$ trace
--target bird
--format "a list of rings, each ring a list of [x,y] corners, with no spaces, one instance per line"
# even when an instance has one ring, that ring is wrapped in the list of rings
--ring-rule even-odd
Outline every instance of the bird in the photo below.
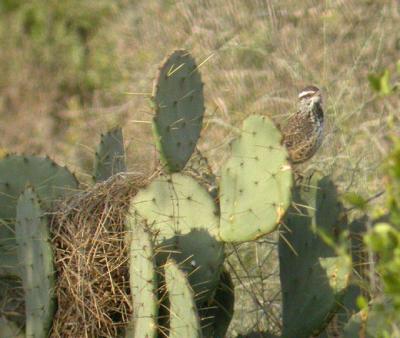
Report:
[[[286,124],[282,129],[283,143],[286,147],[289,155],[289,159],[292,164],[300,164],[310,159],[316,152],[320,146],[323,140],[324,118],[324,114],[322,106],[322,94],[318,87],[310,85],[300,91],[298,98],[298,111],[290,116]]]

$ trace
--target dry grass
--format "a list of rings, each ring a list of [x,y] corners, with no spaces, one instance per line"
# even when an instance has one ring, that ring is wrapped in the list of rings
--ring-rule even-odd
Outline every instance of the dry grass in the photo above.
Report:
[[[128,255],[128,244],[124,227],[125,218],[131,197],[145,184],[146,180],[141,177],[125,177],[115,176],[108,181],[98,184],[91,189],[65,202],[54,215],[51,226],[55,251],[55,263],[57,274],[56,294],[58,301],[58,308],[53,322],[52,337],[116,337],[119,330],[128,323],[132,310],[132,303],[129,292]]]
[[[227,145],[234,135],[234,128],[247,116],[254,113],[272,116],[278,122],[284,121],[295,108],[295,98],[300,87],[312,83],[323,89],[327,128],[323,146],[309,166],[333,174],[344,191],[352,190],[371,195],[381,187],[380,165],[387,152],[387,118],[400,112],[400,101],[394,97],[382,100],[369,89],[367,74],[394,65],[399,55],[400,45],[397,29],[400,16],[399,2],[394,0],[364,1],[348,0],[303,1],[279,0],[216,0],[158,1],[126,1],[127,7],[99,31],[92,42],[95,47],[104,39],[116,46],[116,53],[113,60],[121,75],[120,81],[112,87],[97,89],[90,101],[82,103],[74,97],[58,91],[45,67],[32,63],[28,48],[22,52],[13,41],[0,51],[0,70],[4,79],[0,83],[0,112],[3,123],[0,127],[3,136],[0,146],[12,151],[46,152],[60,162],[67,163],[84,176],[81,168],[89,169],[100,132],[117,123],[123,124],[130,169],[150,171],[156,166],[157,156],[151,137],[151,111],[149,100],[152,84],[159,63],[173,48],[188,48],[201,65],[206,97],[206,120],[200,146],[216,173],[227,158]],[[277,287],[276,245],[268,242],[246,244],[231,255],[231,263],[236,273],[236,310],[231,332],[239,332],[251,329],[277,328],[276,319],[279,315],[279,296],[274,295]],[[66,118],[61,126],[51,117],[55,111]],[[54,104],[61,95],[64,105]],[[393,131],[400,134],[398,123]],[[256,259],[256,266],[247,266]]]
[[[281,122],[294,110],[297,90],[305,84],[313,83],[323,88],[328,124],[324,146],[313,162],[313,166],[336,174],[347,189],[360,189],[367,193],[376,189],[380,181],[377,169],[386,150],[385,135],[387,117],[399,110],[398,100],[381,100],[371,92],[366,77],[370,72],[395,64],[398,53],[398,37],[394,31],[399,18],[398,4],[394,1],[294,1],[251,1],[235,0],[227,1],[137,1],[130,4],[107,24],[91,41],[94,48],[105,48],[110,44],[117,47],[113,62],[121,74],[120,81],[112,87],[100,88],[89,101],[83,104],[53,86],[51,74],[46,74],[46,65],[36,65],[29,56],[29,44],[23,54],[15,44],[1,50],[0,57],[4,75],[1,88],[0,110],[3,122],[1,129],[3,136],[1,146],[12,151],[45,152],[76,169],[90,167],[92,152],[100,132],[117,123],[123,124],[132,168],[147,169],[154,167],[156,155],[151,137],[149,97],[157,67],[166,54],[176,47],[189,49],[200,63],[206,90],[207,123],[204,129],[201,147],[217,171],[223,161],[227,143],[232,137],[231,125],[238,126],[247,115],[254,113],[269,115]],[[66,118],[62,122],[51,119],[55,111]],[[64,69],[57,69],[57,77],[61,76]],[[107,44],[99,45],[99,40],[106,40]],[[19,67],[18,72],[13,71],[15,63]]]
[[[229,332],[229,337],[235,337],[240,333],[245,334],[249,332],[268,332],[279,335],[281,331],[281,297],[279,275],[279,265],[277,247],[277,232],[254,242],[237,245],[231,245],[227,247],[227,265],[234,281],[236,298],[234,315]]]

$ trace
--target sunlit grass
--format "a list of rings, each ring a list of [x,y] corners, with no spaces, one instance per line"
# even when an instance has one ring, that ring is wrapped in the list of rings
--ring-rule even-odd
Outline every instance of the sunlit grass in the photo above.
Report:
[[[383,101],[370,90],[367,78],[369,73],[395,63],[400,47],[396,29],[400,15],[395,1],[320,1],[270,0],[152,1],[122,1],[125,7],[106,20],[89,41],[89,47],[97,66],[93,76],[112,66],[114,76],[110,82],[98,82],[91,95],[82,99],[77,92],[65,92],[60,84],[65,79],[78,81],[70,71],[55,63],[49,68],[44,61],[31,56],[32,42],[20,31],[16,22],[4,21],[0,25],[0,37],[6,37],[6,48],[0,48],[0,113],[2,118],[0,147],[10,151],[47,153],[77,170],[90,170],[93,150],[101,132],[116,124],[123,124],[130,169],[148,171],[157,164],[157,156],[151,138],[152,111],[149,99],[158,65],[174,48],[188,48],[198,62],[205,83],[206,109],[205,125],[199,146],[208,157],[216,174],[227,156],[227,146],[244,118],[253,113],[271,116],[278,124],[284,124],[287,118],[296,108],[297,91],[305,85],[314,84],[322,88],[327,122],[325,140],[316,157],[303,169],[318,169],[333,174],[344,191],[356,191],[369,195],[377,191],[381,184],[380,166],[388,148],[385,140],[386,118],[399,112],[399,101],[394,98]],[[231,330],[278,328],[279,302],[275,245],[254,242],[232,253],[232,263],[237,270],[237,294],[240,298]],[[239,259],[250,255],[260,263],[247,272]]]

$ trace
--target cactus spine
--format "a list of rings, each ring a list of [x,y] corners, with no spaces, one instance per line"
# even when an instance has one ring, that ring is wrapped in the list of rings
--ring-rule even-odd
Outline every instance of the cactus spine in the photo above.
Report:
[[[234,286],[229,271],[223,270],[221,274],[219,284],[212,299],[207,303],[206,307],[199,310],[200,315],[202,319],[203,337],[223,338],[225,337],[234,312],[234,303],[235,299],[234,294]]]

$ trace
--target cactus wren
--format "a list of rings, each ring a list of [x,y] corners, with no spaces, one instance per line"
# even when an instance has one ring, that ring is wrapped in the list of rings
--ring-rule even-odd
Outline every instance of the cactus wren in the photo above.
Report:
[[[298,94],[299,102],[299,107],[297,112],[290,117],[286,125],[282,130],[283,138],[283,142],[287,148],[289,154],[290,160],[293,164],[298,164],[304,162],[313,156],[321,144],[323,136],[323,131],[324,115],[322,107],[322,98],[320,90],[314,86],[307,86]]]

